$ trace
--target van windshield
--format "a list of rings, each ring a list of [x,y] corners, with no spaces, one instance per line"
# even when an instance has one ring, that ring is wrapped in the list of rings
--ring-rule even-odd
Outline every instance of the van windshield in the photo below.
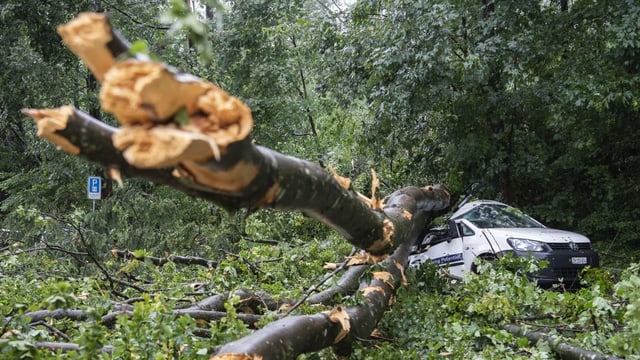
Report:
[[[490,204],[480,204],[470,211],[460,216],[460,217],[469,221],[479,228],[545,228],[542,224],[515,208],[506,205]]]

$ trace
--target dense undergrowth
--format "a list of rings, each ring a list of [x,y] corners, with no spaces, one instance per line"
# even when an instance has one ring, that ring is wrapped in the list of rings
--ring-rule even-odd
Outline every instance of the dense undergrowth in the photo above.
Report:
[[[84,359],[107,358],[130,359],[207,359],[215,347],[249,333],[252,329],[237,315],[247,311],[260,316],[257,327],[284,314],[293,303],[325,276],[324,264],[345,257],[351,249],[335,236],[297,243],[260,243],[243,240],[237,243],[233,252],[220,249],[203,250],[197,255],[215,260],[215,266],[182,265],[170,261],[160,267],[149,260],[124,259],[108,255],[96,264],[80,249],[63,252],[33,244],[14,243],[4,248],[0,256],[0,309],[3,317],[0,359]],[[479,266],[479,274],[471,274],[462,281],[453,281],[431,266],[407,270],[408,285],[398,290],[396,303],[391,306],[371,339],[363,339],[356,345],[352,359],[375,359],[475,358],[482,359],[547,359],[556,358],[548,343],[535,344],[504,329],[503,325],[516,324],[529,331],[538,331],[558,336],[558,340],[590,351],[633,359],[640,357],[640,266],[634,263],[620,271],[615,262],[606,262],[602,268],[586,270],[581,288],[569,291],[561,288],[543,290],[520,274],[545,265],[521,259],[504,259]],[[174,314],[175,309],[184,309],[212,294],[228,295],[224,306],[227,315],[216,322]],[[234,293],[240,289],[277,299],[283,305],[270,309],[259,305],[250,309]],[[56,309],[81,310],[86,316],[81,319],[59,318],[34,322],[23,314]],[[49,350],[39,342],[61,342],[78,346],[70,350]],[[267,228],[267,217],[258,216],[249,227],[255,234]],[[113,323],[105,324],[104,316],[124,308],[131,310],[129,316],[118,316]],[[305,355],[304,359],[334,359],[330,349],[318,353]],[[289,218],[293,226],[312,227],[304,217]],[[167,257],[167,253],[135,250],[137,256]],[[319,307],[304,305],[295,310],[294,314],[317,312]],[[346,305],[358,301],[357,297],[336,299]]]
[[[411,273],[412,285],[399,290],[398,302],[384,319],[380,327],[385,333],[392,334],[394,341],[389,346],[398,348],[407,353],[408,358],[437,358],[445,356],[452,358],[526,358],[547,359],[556,357],[547,343],[533,344],[526,339],[508,332],[502,326],[509,324],[517,324],[529,331],[537,331],[558,336],[557,340],[599,353],[631,357],[638,356],[636,319],[634,313],[637,306],[638,267],[634,264],[617,277],[605,269],[590,269],[585,272],[582,287],[570,291],[560,288],[544,290],[516,272],[510,271],[515,267],[533,269],[541,265],[518,259],[504,259],[498,263],[482,265],[479,274],[470,274],[461,282],[454,282],[441,276],[432,268],[427,267]]]

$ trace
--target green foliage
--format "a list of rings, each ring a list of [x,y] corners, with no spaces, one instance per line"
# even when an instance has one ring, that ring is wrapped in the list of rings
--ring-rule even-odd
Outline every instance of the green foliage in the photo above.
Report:
[[[324,276],[323,263],[341,261],[351,247],[322,225],[298,213],[229,214],[202,201],[142,181],[126,180],[124,188],[105,186],[106,195],[94,209],[85,196],[86,176],[100,174],[93,166],[61,152],[35,135],[35,126],[20,115],[19,109],[73,104],[99,116],[98,88],[82,65],[60,42],[54,27],[101,2],[115,27],[135,42],[133,52],[152,53],[177,67],[217,83],[252,106],[256,127],[253,137],[259,143],[301,158],[333,165],[339,173],[353,178],[355,190],[368,194],[372,167],[382,180],[382,193],[389,193],[401,186],[445,182],[456,192],[477,181],[486,185],[478,196],[507,199],[548,224],[582,231],[596,241],[606,267],[627,268],[628,258],[615,263],[606,255],[619,249],[627,255],[638,246],[639,193],[638,48],[638,5],[632,1],[573,1],[563,10],[557,2],[509,1],[483,7],[480,3],[438,0],[402,1],[378,0],[358,1],[350,8],[323,1],[231,1],[224,10],[218,1],[207,1],[204,9],[190,9],[184,1],[43,2],[7,0],[0,7],[0,85],[0,229],[0,294],[0,312],[10,320],[3,328],[19,330],[0,339],[0,358],[110,358],[100,351],[104,345],[114,345],[114,357],[209,358],[210,347],[247,334],[247,327],[237,319],[234,299],[227,301],[227,319],[206,325],[214,340],[193,336],[203,325],[185,317],[176,319],[169,312],[197,282],[212,292],[227,294],[241,288],[270,293],[281,298],[299,298]],[[638,271],[635,264],[620,275],[607,268],[586,271],[581,289],[543,291],[513,270],[532,271],[538,264],[507,258],[500,262],[479,265],[479,273],[454,284],[430,266],[409,273],[410,286],[399,290],[398,300],[379,328],[392,342],[356,344],[354,358],[551,358],[549,346],[532,344],[501,329],[500,325],[517,320],[533,330],[545,329],[580,347],[631,358],[639,357]],[[87,322],[50,321],[80,347],[80,351],[63,353],[32,347],[33,342],[59,340],[44,326],[30,326],[19,315],[29,310],[79,307],[91,315]],[[128,249],[142,256],[195,255],[215,259],[217,267],[196,269],[171,263],[158,267],[147,261],[117,259],[110,255],[111,248]],[[109,291],[139,298],[132,318],[120,317],[114,330],[98,324],[111,305]],[[104,273],[151,287],[154,297],[130,287],[110,283]],[[305,358],[334,358],[329,350]],[[317,312],[304,305],[297,312]],[[359,299],[339,299],[347,305]]]
[[[468,274],[462,282],[453,283],[438,276],[438,270],[432,265],[408,272],[410,285],[399,290],[398,301],[379,327],[385,338],[392,338],[392,342],[384,344],[375,356],[382,359],[394,353],[403,353],[408,358],[439,358],[443,356],[458,359],[471,357],[521,359],[530,358],[545,359],[554,357],[550,347],[542,343],[535,345],[502,329],[501,325],[520,321],[530,331],[542,331],[560,336],[564,342],[605,354],[625,354],[609,344],[622,344],[634,337],[635,325],[631,325],[628,332],[619,333],[623,314],[627,314],[624,323],[628,325],[632,314],[608,290],[612,289],[612,278],[599,275],[586,275],[600,280],[583,284],[582,288],[574,292],[565,292],[561,290],[543,290],[514,270],[533,271],[540,266],[533,259],[507,258],[480,265],[478,274]],[[624,285],[628,283],[623,280],[615,286],[629,296],[632,290]],[[637,344],[627,343],[628,354],[636,354]],[[363,349],[363,353],[369,354],[371,350]]]
[[[205,358],[206,353],[199,353],[201,344],[194,340],[191,330],[195,328],[195,322],[187,317],[180,317],[177,321],[167,306],[166,300],[161,295],[152,299],[143,295],[144,300],[135,303],[132,318],[119,317],[115,330],[118,337],[111,340],[114,345],[113,357],[138,358],[152,355],[154,359],[199,358]]]
[[[625,303],[622,318],[620,319],[622,323],[627,324],[621,330],[617,329],[616,334],[608,340],[608,344],[620,354],[625,357],[634,358],[640,356],[640,277],[638,273],[639,265],[635,263],[623,272],[621,281],[615,285],[616,295],[620,297]]]
[[[518,205],[552,225],[581,230],[598,240],[614,239],[624,243],[635,242],[636,207],[637,181],[632,153],[637,153],[637,106],[632,99],[638,78],[633,55],[637,44],[632,39],[637,24],[630,20],[638,8],[634,2],[608,2],[604,4],[581,0],[562,10],[557,3],[514,1],[483,7],[478,3],[442,1],[357,1],[347,33],[331,54],[330,69],[350,81],[330,84],[345,92],[341,98],[364,98],[370,112],[360,143],[371,156],[381,177],[392,183],[391,188],[432,179],[445,182],[456,192],[477,181],[485,184],[482,197],[499,198]]]
[[[248,335],[250,331],[244,323],[237,319],[237,314],[235,306],[240,300],[238,297],[232,297],[224,304],[227,315],[221,321],[212,323],[210,329],[213,335],[212,342],[217,345],[223,345],[240,337]]]
[[[133,42],[130,47],[129,50],[129,54],[133,56],[137,55],[138,54],[144,54],[148,55],[149,53],[148,45],[144,41],[140,40],[136,40],[138,41]]]
[[[170,34],[182,31],[186,32],[190,45],[193,46],[201,61],[206,64],[211,63],[214,59],[213,49],[211,43],[209,30],[206,23],[202,21],[203,17],[208,15],[211,9],[215,9],[218,16],[218,22],[221,19],[220,12],[224,10],[222,3],[216,0],[209,0],[205,1],[204,9],[191,9],[188,3],[183,0],[171,0],[169,8],[161,15],[160,20],[162,23],[171,25]],[[202,6],[198,3],[190,3],[198,6]],[[204,14],[199,13],[200,10],[204,10]]]

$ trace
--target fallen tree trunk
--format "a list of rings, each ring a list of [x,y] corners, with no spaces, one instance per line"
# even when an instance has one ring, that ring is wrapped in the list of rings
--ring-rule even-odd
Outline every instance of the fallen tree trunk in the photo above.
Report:
[[[254,144],[249,137],[253,122],[250,109],[218,87],[143,56],[115,61],[128,51],[128,45],[111,27],[104,15],[86,13],[58,29],[64,41],[86,64],[102,84],[100,99],[103,108],[115,115],[122,125],[118,128],[109,126],[78,110],[68,106],[55,109],[27,109],[23,111],[37,122],[39,136],[44,137],[68,152],[105,166],[114,179],[121,183],[121,175],[146,178],[156,183],[170,186],[196,197],[204,198],[230,210],[268,208],[300,211],[332,227],[347,240],[366,252],[350,260],[352,265],[384,262],[383,271],[373,272],[373,281],[361,289],[365,301],[360,305],[346,308],[339,306],[329,312],[316,315],[284,318],[248,337],[220,348],[217,358],[240,355],[249,358],[286,358],[332,345],[341,353],[346,353],[351,341],[369,336],[402,282],[410,242],[432,217],[448,208],[450,193],[444,186],[409,187],[396,191],[384,200],[377,199],[375,175],[370,199],[352,191],[349,181],[313,163],[290,157]]]
[[[361,284],[360,291],[364,299],[360,305],[343,308],[339,306],[328,312],[313,315],[289,317],[276,321],[246,337],[223,346],[217,350],[217,354],[211,359],[292,359],[303,353],[317,351],[332,345],[337,355],[342,356],[350,354],[353,341],[369,339],[373,331],[389,305],[394,301],[395,290],[405,282],[404,271],[408,256],[411,241],[403,243],[389,258],[376,266],[381,270],[372,272],[372,279],[369,283]],[[414,227],[407,238],[413,240],[419,235],[421,227]],[[347,278],[352,279],[352,273]]]
[[[316,164],[284,155],[244,140],[229,145],[225,158],[234,163],[251,164],[251,169],[241,171],[239,178],[246,177],[244,171],[257,172],[245,188],[223,191],[214,186],[207,187],[186,177],[176,176],[175,169],[164,165],[158,169],[140,168],[129,163],[111,141],[119,131],[70,106],[56,109],[28,110],[23,111],[35,119],[38,125],[38,135],[48,139],[66,151],[105,166],[117,180],[121,175],[145,178],[159,184],[168,185],[193,196],[209,200],[227,209],[268,207],[278,209],[299,210],[329,225],[355,245],[375,255],[387,254],[405,239],[406,235],[403,230],[411,221],[412,216],[421,211],[439,212],[448,207],[449,197],[448,190],[441,186],[413,187],[405,188],[388,198],[394,200],[383,209],[373,208],[357,194],[345,188],[327,171]],[[240,180],[228,172],[228,168],[212,158],[195,165],[207,172],[211,170],[212,178],[221,177],[232,184]]]

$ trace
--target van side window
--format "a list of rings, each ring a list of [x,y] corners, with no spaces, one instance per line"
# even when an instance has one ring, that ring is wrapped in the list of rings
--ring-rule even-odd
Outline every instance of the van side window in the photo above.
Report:
[[[466,225],[464,223],[460,222],[458,225],[462,236],[470,236],[474,235],[474,231]]]

